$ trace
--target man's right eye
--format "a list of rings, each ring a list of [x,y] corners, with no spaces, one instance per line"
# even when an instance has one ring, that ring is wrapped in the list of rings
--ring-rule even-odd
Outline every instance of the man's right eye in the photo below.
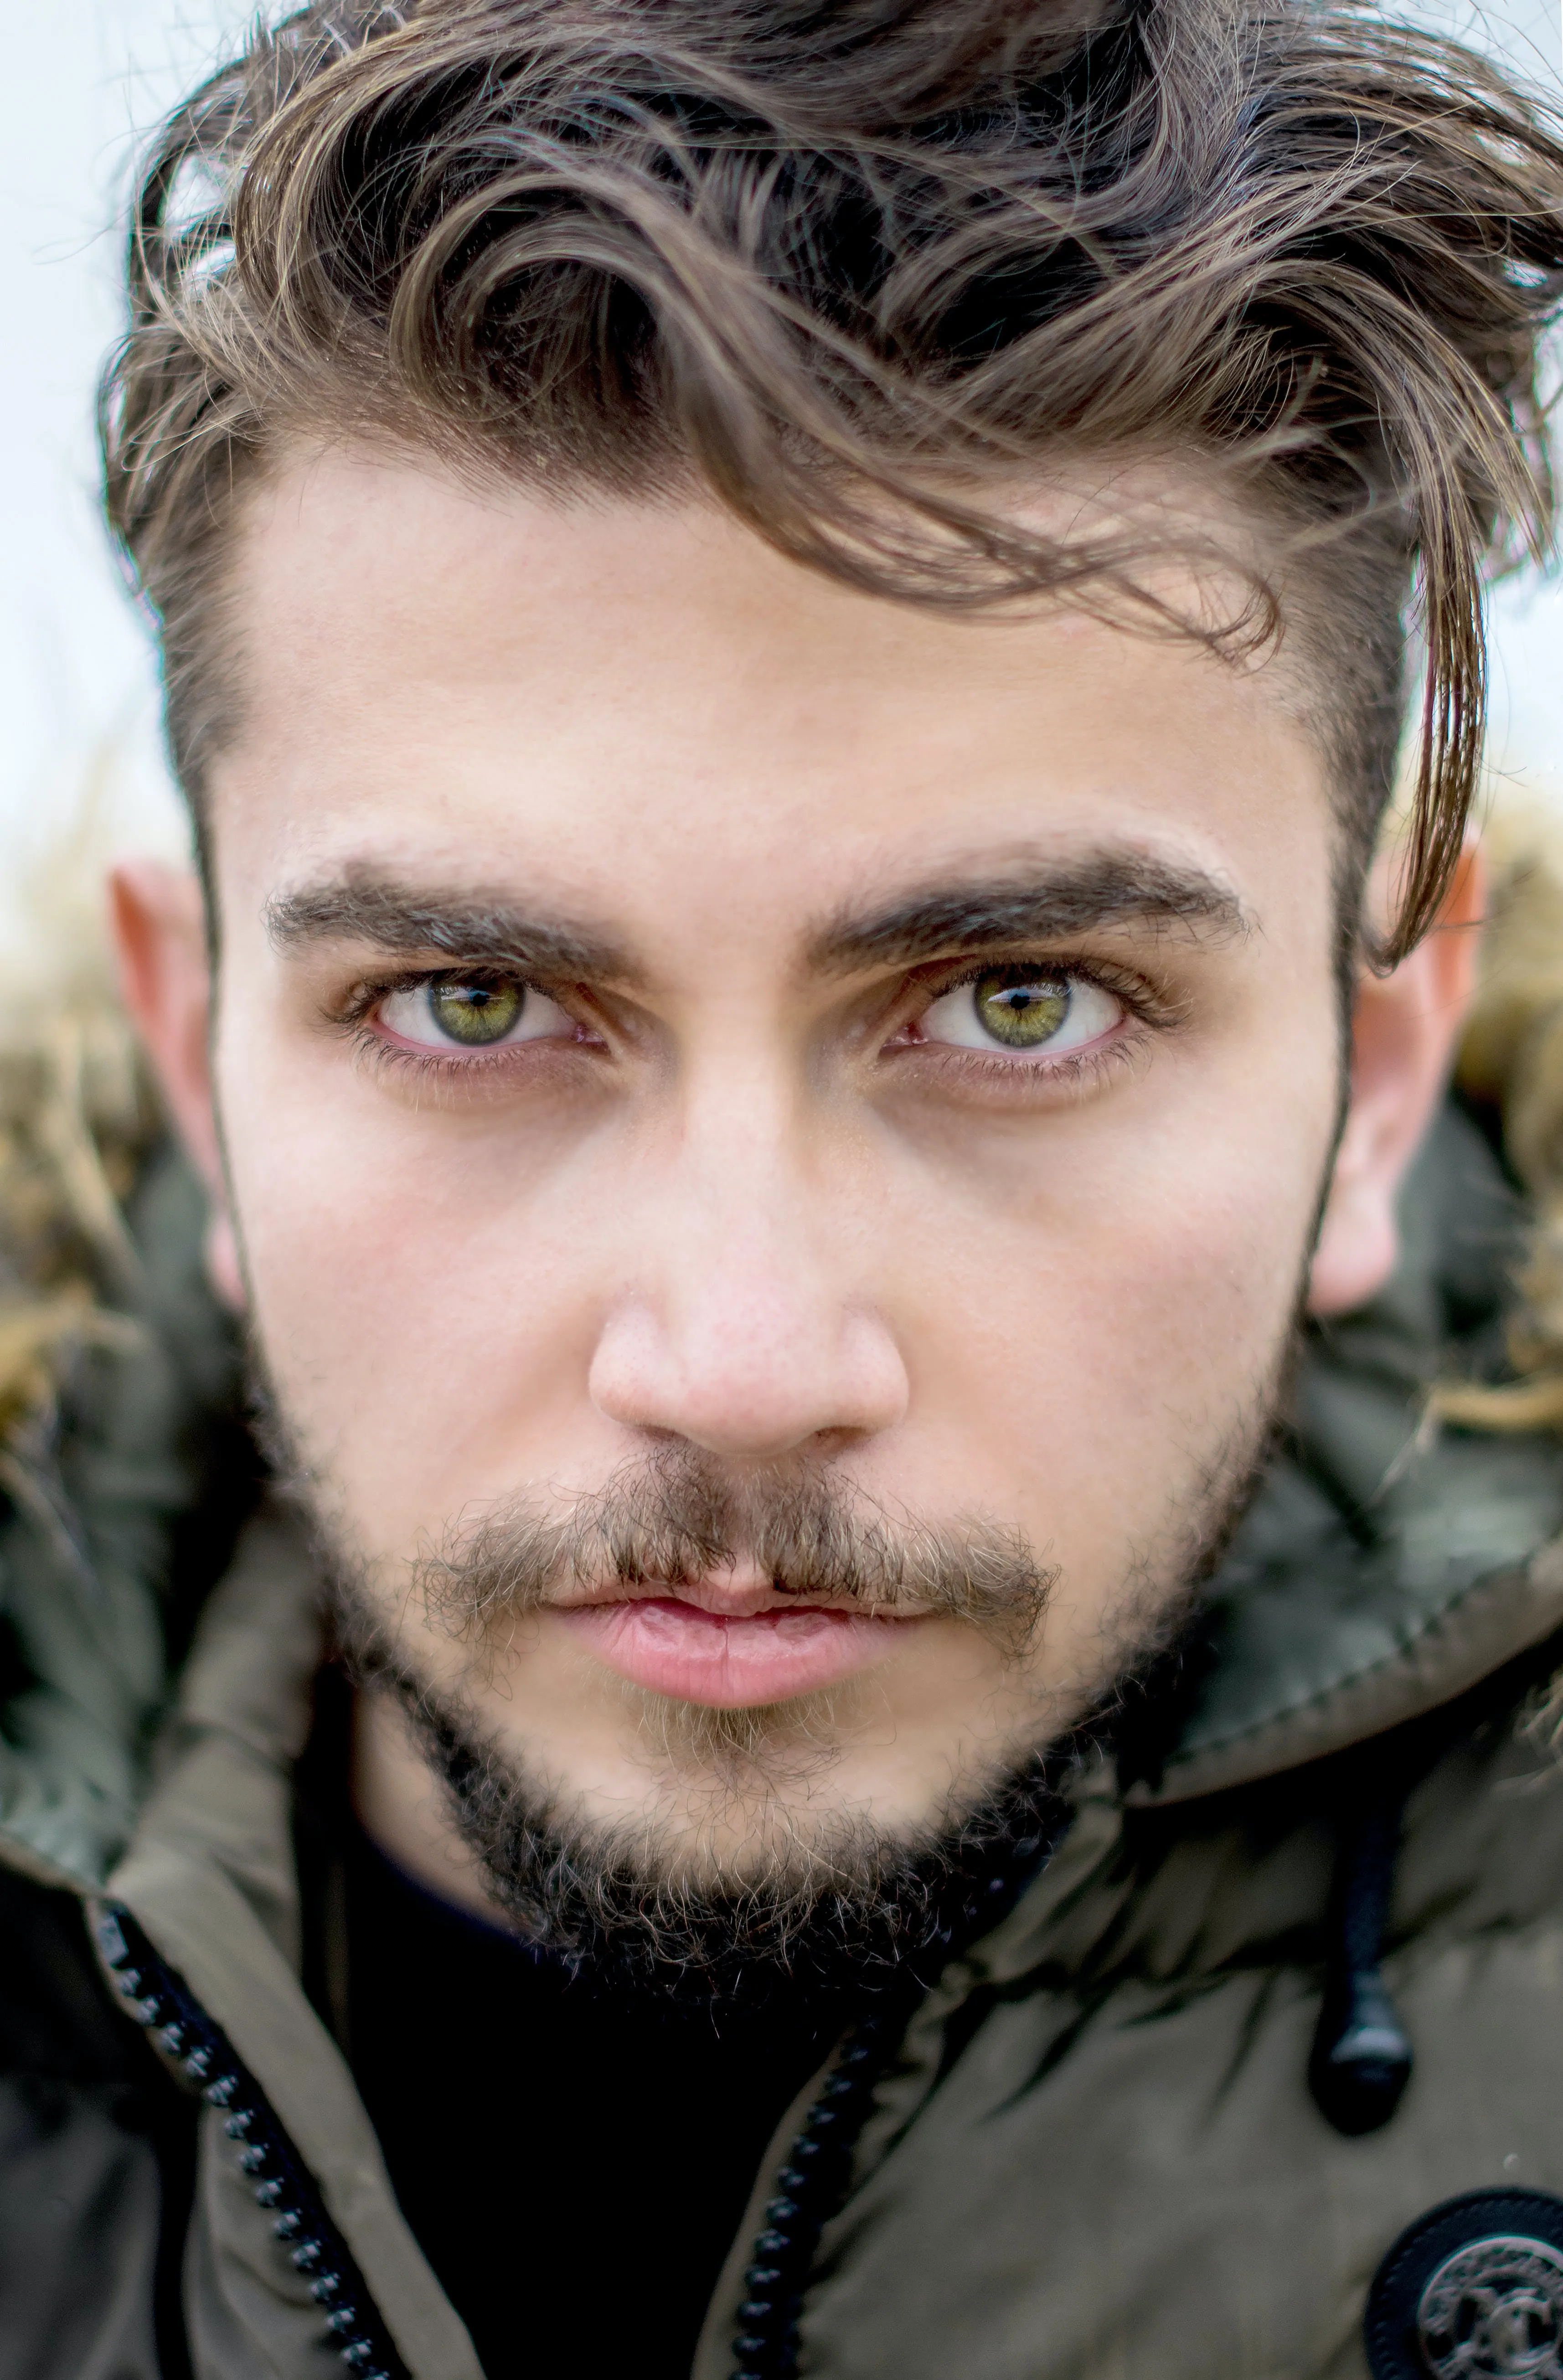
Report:
[[[379,1005],[381,1024],[402,1041],[425,1049],[491,1049],[531,1040],[576,1037],[576,1024],[560,1005],[531,986],[513,979],[442,978],[391,993]]]

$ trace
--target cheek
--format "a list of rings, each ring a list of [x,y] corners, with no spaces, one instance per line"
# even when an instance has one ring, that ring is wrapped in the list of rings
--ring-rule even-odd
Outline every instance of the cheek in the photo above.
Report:
[[[229,1063],[223,1066],[225,1137],[258,1335],[285,1415],[312,1464],[321,1466],[374,1546],[395,1546],[468,1500],[514,1491],[521,1476],[600,1477],[599,1450],[582,1436],[591,1412],[581,1393],[612,1273],[612,1250],[593,1235],[592,1219],[608,1216],[591,1149],[528,1148],[524,1135],[436,1129],[333,1064],[329,1081],[311,1080],[309,1066]]]
[[[1000,1150],[980,1179],[937,1213],[908,1183],[894,1230],[909,1258],[903,1285],[927,1456],[917,1474],[929,1499],[1010,1512],[1070,1571],[1118,1566],[1113,1548],[1153,1532],[1233,1434],[1245,1435],[1257,1398],[1266,1393],[1295,1314],[1334,1115],[1333,1056],[1327,1044],[1243,1083],[1211,1083],[1199,1094],[1082,1114],[1038,1149]]]

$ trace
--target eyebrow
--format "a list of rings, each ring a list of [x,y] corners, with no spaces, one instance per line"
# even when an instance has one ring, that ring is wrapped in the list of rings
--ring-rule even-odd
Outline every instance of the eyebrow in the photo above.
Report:
[[[876,966],[916,965],[952,952],[1054,941],[1117,926],[1139,925],[1160,930],[1180,927],[1202,939],[1224,940],[1247,934],[1251,921],[1232,890],[1199,868],[1176,865],[1140,853],[1107,851],[1039,876],[1007,876],[992,881],[915,892],[865,916],[839,915],[817,935],[808,953],[811,965],[821,972],[854,972]]]
[[[640,976],[622,949],[609,939],[563,920],[530,915],[510,905],[458,893],[415,892],[380,877],[357,876],[277,896],[267,905],[266,926],[274,946],[291,950],[323,941],[349,941],[367,943],[389,954],[411,957],[432,952],[456,964],[576,979],[636,984]]]
[[[1050,942],[1123,924],[1185,929],[1216,940],[1247,933],[1250,922],[1237,895],[1207,873],[1136,853],[1104,852],[1045,874],[914,891],[866,915],[841,913],[812,938],[806,955],[810,968],[828,975],[922,964],[950,953]],[[433,953],[455,965],[639,988],[646,978],[620,943],[576,924],[464,893],[415,890],[377,876],[357,875],[276,896],[267,905],[266,922],[273,943],[285,950],[339,941],[364,942],[391,955],[413,957]]]

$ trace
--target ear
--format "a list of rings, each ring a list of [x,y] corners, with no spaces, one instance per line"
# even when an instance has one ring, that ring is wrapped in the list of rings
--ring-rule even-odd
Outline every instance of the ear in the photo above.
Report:
[[[145,859],[121,863],[110,878],[111,923],[125,1002],[159,1081],[174,1125],[212,1200],[205,1249],[207,1271],[219,1298],[238,1312],[247,1302],[229,1207],[209,1057],[212,989],[201,890],[194,872]]]
[[[1320,1317],[1348,1312],[1370,1300],[1391,1274],[1399,1251],[1396,1208],[1400,1183],[1429,1125],[1449,1079],[1459,1033],[1473,990],[1486,877],[1479,847],[1471,844],[1463,854],[1444,905],[1424,940],[1388,977],[1363,976],[1354,1010],[1350,1105],[1311,1273],[1308,1311]]]

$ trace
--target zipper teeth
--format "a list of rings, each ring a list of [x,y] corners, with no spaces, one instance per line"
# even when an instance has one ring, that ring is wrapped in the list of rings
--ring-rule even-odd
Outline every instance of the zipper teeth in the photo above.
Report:
[[[358,2380],[410,2380],[353,2257],[264,2092],[178,1975],[164,1961],[127,1908],[117,1903],[105,1906],[96,1926],[98,1946],[133,2019],[151,2031],[209,2104],[226,2112],[224,2127],[259,2204],[271,2215],[280,2251],[304,2277],[322,2315],[325,2339]]]
[[[851,2187],[854,2150],[874,2105],[876,2087],[915,2010],[947,1960],[1011,1906],[1053,1848],[1060,1829],[1056,1819],[1050,1828],[1027,1832],[1006,1849],[938,1929],[927,1953],[909,1961],[902,1987],[849,2031],[777,2177],[777,2192],[766,2206],[764,2225],[754,2242],[733,2333],[731,2380],[796,2380],[801,2347],[799,2323],[824,2225],[842,2206]]]
[[[798,2322],[823,2224],[845,2197],[855,2143],[872,2104],[874,2087],[892,2042],[910,2010],[903,2006],[896,2015],[876,2014],[849,2032],[777,2178],[777,2194],[770,2200],[745,2276],[744,2298],[737,2311],[733,2380],[788,2380],[796,2369],[800,2343]]]

